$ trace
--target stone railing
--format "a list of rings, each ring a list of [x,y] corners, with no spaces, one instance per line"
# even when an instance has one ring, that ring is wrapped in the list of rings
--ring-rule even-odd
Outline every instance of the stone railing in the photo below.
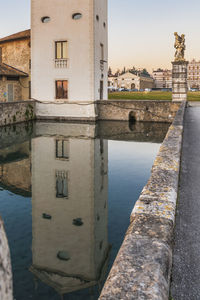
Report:
[[[101,300],[134,299],[169,300],[169,292],[172,262],[172,253],[173,231],[175,220],[176,203],[177,199],[179,175],[182,143],[183,124],[185,108],[186,103],[184,101],[181,105],[161,147],[154,163],[149,181],[143,190],[133,210],[130,220],[130,225],[128,229],[123,243],[112,268],[99,299]]]
[[[68,64],[68,59],[55,59],[55,68],[67,68]]]

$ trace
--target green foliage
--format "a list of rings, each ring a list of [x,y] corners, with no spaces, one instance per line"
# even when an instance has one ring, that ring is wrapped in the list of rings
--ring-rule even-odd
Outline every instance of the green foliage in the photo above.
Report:
[[[16,116],[14,114],[13,118],[13,122],[16,122]]]

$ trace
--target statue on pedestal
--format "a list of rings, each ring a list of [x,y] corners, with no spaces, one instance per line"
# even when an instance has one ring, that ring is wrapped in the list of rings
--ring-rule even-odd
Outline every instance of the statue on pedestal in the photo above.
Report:
[[[180,37],[177,32],[174,33],[175,37],[175,41],[174,48],[176,49],[175,56],[175,61],[182,62],[180,61],[185,61],[184,54],[186,48],[185,45],[185,36],[183,33]]]

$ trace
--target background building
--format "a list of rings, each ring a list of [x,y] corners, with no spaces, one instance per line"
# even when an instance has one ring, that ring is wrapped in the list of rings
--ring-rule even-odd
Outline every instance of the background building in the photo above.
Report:
[[[189,89],[193,89],[194,88],[199,90],[200,88],[200,61],[196,61],[194,58],[188,65],[188,87]]]
[[[154,80],[150,76],[146,76],[138,75],[132,73],[128,71],[129,72],[127,72],[116,77],[115,76],[109,77],[108,78],[108,85],[111,90],[111,88],[116,89],[122,88],[129,89],[138,89],[136,90],[152,89],[154,86]]]
[[[154,80],[155,86],[155,88],[160,89],[172,89],[172,71],[170,70],[165,69],[165,70],[159,68],[159,69],[153,71],[152,76]]]
[[[31,87],[30,82],[30,45],[30,30],[26,30],[0,39],[0,101],[8,101],[27,100],[32,96],[30,91]]]

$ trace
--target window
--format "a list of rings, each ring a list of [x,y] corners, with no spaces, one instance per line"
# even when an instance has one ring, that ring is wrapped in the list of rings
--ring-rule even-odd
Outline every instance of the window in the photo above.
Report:
[[[55,42],[55,58],[58,59],[67,59],[68,55],[67,50],[67,41],[57,41],[59,42]]]
[[[102,44],[100,44],[101,50],[101,60],[104,60],[104,45]]]
[[[56,81],[56,99],[68,99],[68,81],[66,80],[60,80]]]
[[[56,140],[56,158],[68,159],[69,157],[69,141],[67,140]]]
[[[31,81],[29,81],[29,99],[31,99]]]
[[[77,20],[81,19],[82,18],[82,14],[80,13],[75,13],[72,15],[72,19]]]
[[[67,198],[68,196],[68,176],[66,171],[57,171],[56,174],[56,198]]]
[[[43,23],[47,23],[51,21],[49,20],[51,20],[49,16],[45,16],[41,18],[41,22]]]
[[[10,76],[6,78],[8,79],[6,80],[11,81],[19,81],[19,77],[15,76]]]

